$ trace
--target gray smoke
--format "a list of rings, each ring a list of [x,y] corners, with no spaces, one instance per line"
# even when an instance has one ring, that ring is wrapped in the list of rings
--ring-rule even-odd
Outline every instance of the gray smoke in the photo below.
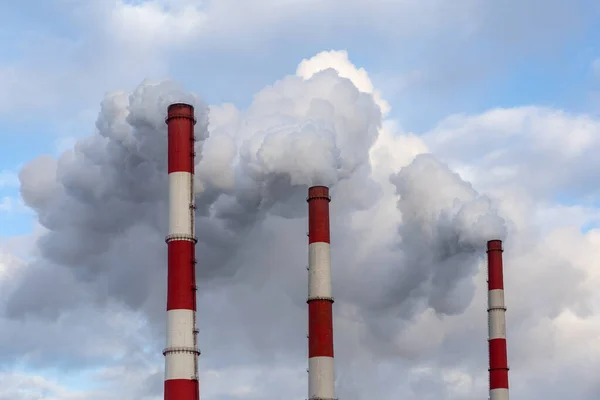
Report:
[[[166,127],[164,119],[168,104],[181,101],[195,105],[197,120],[197,188],[199,253],[203,257],[198,279],[204,283],[210,278],[233,275],[240,266],[235,254],[245,239],[268,213],[288,217],[305,215],[304,199],[307,187],[314,184],[324,184],[334,187],[340,180],[351,180],[356,173],[368,181],[368,174],[355,172],[368,170],[368,150],[377,138],[381,115],[371,96],[358,91],[350,81],[339,77],[334,70],[326,70],[307,80],[297,77],[289,77],[262,91],[248,110],[242,114],[229,105],[212,109],[213,122],[208,126],[206,108],[198,98],[185,92],[172,82],[143,82],[131,95],[116,93],[108,95],[102,103],[94,135],[81,140],[57,160],[45,155],[27,164],[20,173],[23,200],[38,213],[40,223],[49,231],[38,240],[39,258],[34,263],[37,267],[24,269],[21,284],[14,289],[6,311],[13,316],[52,310],[52,300],[36,303],[30,295],[33,285],[45,286],[39,272],[70,276],[81,282],[82,295],[101,301],[107,296],[119,299],[130,307],[159,311],[157,293],[164,293],[165,245],[161,244],[167,225]],[[54,309],[78,303],[77,290],[70,290],[66,277],[64,284],[43,288],[45,299],[61,299]],[[56,272],[64,268],[70,269],[70,273]]]
[[[103,306],[117,302],[144,313],[159,331],[163,325],[165,291],[167,210],[166,109],[171,102],[187,101],[195,106],[197,119],[196,182],[199,296],[219,296],[219,289],[228,286],[254,297],[236,300],[236,304],[256,304],[251,311],[228,310],[236,319],[222,324],[242,321],[272,321],[280,311],[264,306],[291,300],[295,310],[280,316],[305,315],[305,243],[306,192],[309,185],[330,185],[334,199],[332,222],[337,308],[343,313],[356,310],[355,317],[370,320],[368,333],[361,340],[385,353],[398,342],[392,337],[415,312],[429,306],[440,314],[459,313],[472,298],[470,279],[476,271],[486,239],[503,236],[503,222],[496,214],[490,201],[429,155],[423,155],[390,179],[399,195],[398,209],[402,216],[397,235],[384,238],[375,246],[364,246],[351,222],[355,213],[376,211],[386,184],[373,181],[369,151],[377,139],[382,116],[371,95],[359,92],[353,84],[330,69],[305,79],[292,75],[259,92],[248,109],[240,112],[233,105],[207,106],[172,82],[143,82],[132,94],[112,93],[103,100],[94,135],[81,140],[58,159],[43,155],[27,164],[20,173],[22,196],[47,230],[37,242],[38,256],[12,281],[4,311],[12,318],[29,314],[52,318],[83,303]],[[287,337],[301,329],[295,322],[268,336],[258,327],[249,327],[245,333],[250,346],[269,348],[271,352],[290,351]],[[390,312],[403,318],[389,318]]]
[[[400,237],[399,248],[403,256],[396,286],[390,289],[393,304],[412,305],[408,300],[418,294],[427,297],[427,306],[442,314],[454,314],[462,312],[470,303],[475,287],[471,280],[485,251],[486,241],[492,239],[504,239],[506,232],[504,220],[499,216],[490,199],[477,193],[470,184],[428,153],[416,157],[412,163],[395,174],[390,179],[399,197],[397,206],[403,217],[398,230]]]
[[[487,239],[504,239],[506,232],[505,224],[490,199],[477,193],[471,185],[430,154],[421,154],[388,180],[395,189],[397,211],[401,216],[394,231],[378,225],[373,231],[389,231],[388,236],[370,239],[371,231],[347,232],[336,231],[334,238],[343,241],[344,248],[333,248],[334,268],[341,265],[352,273],[348,278],[339,271],[333,278],[341,282],[342,290],[336,293],[338,313],[359,321],[359,325],[368,327],[360,341],[380,360],[396,358],[415,359],[423,357],[438,346],[445,334],[435,322],[444,316],[462,313],[472,301],[475,287],[473,278],[483,263]],[[415,336],[414,326],[433,330],[430,337]],[[390,220],[396,221],[395,215],[387,209]],[[374,219],[373,223],[382,224],[382,220]]]

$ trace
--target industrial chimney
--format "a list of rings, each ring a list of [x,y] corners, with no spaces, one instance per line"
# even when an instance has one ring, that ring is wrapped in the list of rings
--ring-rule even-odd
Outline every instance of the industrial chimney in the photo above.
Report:
[[[309,187],[307,200],[309,209],[308,215],[309,227],[309,262],[308,315],[309,391],[309,400],[335,400],[334,381],[333,325],[332,316],[332,305],[333,301],[331,285],[330,246],[329,213],[329,188],[322,186]]]
[[[508,379],[508,372],[506,338],[506,330],[505,315],[506,309],[504,300],[503,271],[503,264],[502,257],[503,249],[501,240],[490,240],[487,244],[488,266],[488,303],[489,353],[489,400],[509,400]]]
[[[194,167],[194,127],[195,123],[194,110],[191,105],[178,103],[168,106],[166,122],[168,127],[169,217],[169,231],[166,240],[168,248],[167,320],[167,344],[163,352],[165,360],[164,400],[199,400],[198,361],[199,352],[197,345],[196,310],[195,245],[197,240],[195,236]]]

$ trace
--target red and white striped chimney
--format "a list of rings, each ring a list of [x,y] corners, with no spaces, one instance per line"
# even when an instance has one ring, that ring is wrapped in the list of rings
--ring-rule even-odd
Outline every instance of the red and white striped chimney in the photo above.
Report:
[[[196,310],[195,250],[196,239],[195,235],[194,168],[194,127],[195,123],[194,108],[187,104],[176,103],[169,106],[166,121],[168,128],[169,217],[169,231],[166,239],[168,250],[167,322],[167,344],[163,352],[165,360],[164,400],[199,400],[198,361],[199,352],[197,345]]]
[[[309,223],[309,263],[308,314],[309,390],[309,400],[330,400],[335,399],[334,376],[333,330],[332,307],[334,300],[332,296],[331,281],[330,248],[329,209],[329,188],[322,186],[309,187],[307,200],[309,209],[308,217]]]
[[[503,267],[502,255],[503,251],[501,240],[490,240],[487,244],[488,266],[488,304],[489,354],[489,400],[509,400],[508,377],[508,371],[506,337],[506,328],[505,315],[506,309],[504,300]]]

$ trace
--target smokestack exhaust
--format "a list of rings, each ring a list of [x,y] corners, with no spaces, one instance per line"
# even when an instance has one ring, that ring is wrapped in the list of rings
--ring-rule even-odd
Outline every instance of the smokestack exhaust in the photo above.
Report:
[[[504,299],[503,270],[503,262],[502,257],[503,249],[501,240],[490,240],[487,244],[488,268],[488,319],[489,337],[488,341],[489,347],[489,400],[509,400],[508,371],[506,337],[506,328],[505,315],[506,309]]]
[[[169,105],[165,122],[168,126],[169,217],[169,231],[166,240],[168,249],[167,308],[167,334],[166,347],[163,352],[165,360],[164,400],[199,400],[198,361],[199,352],[197,345],[196,310],[195,245],[197,241],[195,234],[194,170],[194,127],[195,123],[194,108],[187,104],[176,103]]]
[[[309,256],[308,316],[309,389],[309,400],[335,400],[334,375],[333,329],[332,306],[334,300],[332,296],[331,281],[329,209],[329,188],[322,186],[309,187],[308,192]]]

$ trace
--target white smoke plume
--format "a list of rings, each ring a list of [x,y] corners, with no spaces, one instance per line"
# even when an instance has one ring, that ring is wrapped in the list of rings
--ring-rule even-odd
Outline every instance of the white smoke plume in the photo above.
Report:
[[[263,277],[284,289],[300,313],[304,314],[302,271],[296,266],[305,264],[306,191],[309,185],[322,184],[332,187],[332,224],[337,306],[342,313],[355,311],[357,318],[370,319],[370,332],[360,340],[374,347],[395,346],[402,320],[411,318],[416,310],[430,308],[439,314],[457,314],[466,308],[472,298],[471,281],[483,256],[486,240],[504,237],[504,223],[489,200],[431,156],[422,154],[387,180],[375,174],[370,152],[382,137],[382,100],[358,89],[352,81],[327,68],[310,73],[305,64],[301,76],[289,76],[258,93],[249,109],[240,112],[232,105],[208,106],[172,82],[143,82],[133,93],[109,93],[101,104],[95,134],[80,141],[58,159],[43,155],[27,164],[19,174],[23,199],[36,213],[47,232],[37,241],[38,255],[12,284],[4,312],[11,317],[34,315],[55,318],[62,312],[88,302],[101,306],[114,301],[145,313],[160,331],[164,314],[167,216],[166,127],[164,119],[169,102],[184,101],[195,105],[197,146],[196,183],[199,287],[207,296],[221,285],[254,285]],[[382,210],[382,193],[396,187],[399,208],[385,220],[395,227],[391,235],[371,245],[360,245],[362,235],[368,235],[368,224],[354,230],[353,221],[361,215],[369,219]],[[277,352],[277,339],[249,333],[255,346],[268,346]],[[365,284],[370,285],[369,295],[360,294]],[[386,330],[390,320],[400,324]],[[264,314],[265,322],[275,317]]]

